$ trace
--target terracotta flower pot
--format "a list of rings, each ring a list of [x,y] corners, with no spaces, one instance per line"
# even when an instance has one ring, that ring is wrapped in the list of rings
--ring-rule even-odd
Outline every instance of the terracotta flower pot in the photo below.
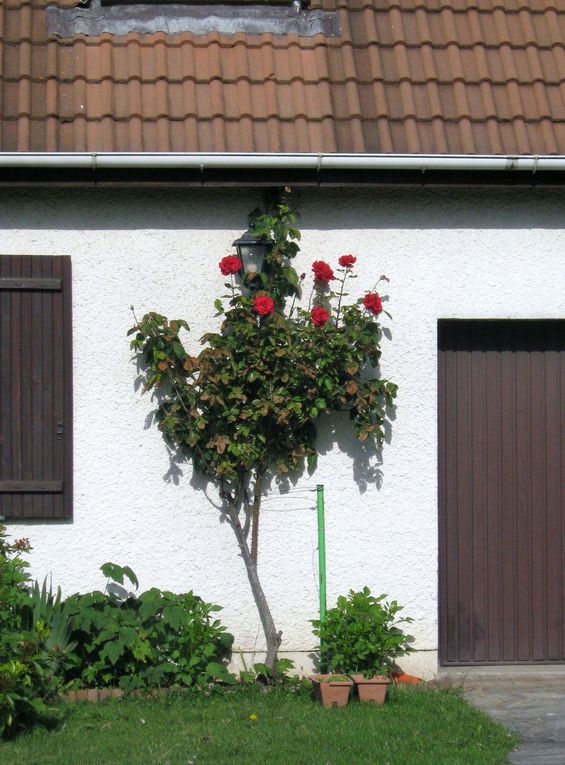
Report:
[[[396,684],[400,685],[403,684],[420,684],[423,682],[422,678],[400,672],[396,672],[392,671],[391,674],[392,681]]]
[[[341,680],[332,680],[332,675],[328,674],[321,674],[309,677],[313,684],[313,688],[316,699],[325,707],[342,707],[347,705],[350,693],[353,683],[351,679]]]
[[[390,680],[385,676],[377,676],[367,679],[361,674],[357,674],[351,676],[356,685],[360,703],[372,703],[378,705],[384,704],[388,687]]]

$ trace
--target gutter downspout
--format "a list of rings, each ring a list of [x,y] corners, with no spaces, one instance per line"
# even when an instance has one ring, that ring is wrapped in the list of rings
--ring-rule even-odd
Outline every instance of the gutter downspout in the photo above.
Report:
[[[65,153],[0,152],[0,170],[6,168],[57,168],[90,169],[94,174],[97,170],[110,169],[198,169],[202,172],[207,169],[263,169],[312,170],[318,173],[330,170],[341,170],[426,171],[435,171],[530,172],[534,174],[546,171],[565,171],[565,155],[486,155],[328,154],[304,153],[296,154],[260,153],[152,153],[88,152]]]

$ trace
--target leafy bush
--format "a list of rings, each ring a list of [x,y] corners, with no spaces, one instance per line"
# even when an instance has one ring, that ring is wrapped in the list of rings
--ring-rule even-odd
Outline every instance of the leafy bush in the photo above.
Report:
[[[402,609],[394,599],[389,603],[385,602],[386,594],[375,597],[371,595],[369,588],[365,587],[361,592],[350,591],[348,596],[339,596],[336,607],[328,610],[324,624],[317,620],[312,621],[314,634],[320,639],[320,666],[331,672],[341,672],[346,674],[361,673],[367,677],[388,674],[394,666],[394,659],[413,651],[410,643],[414,640],[403,632],[398,625],[413,622],[410,618],[396,619],[397,615]]]
[[[26,570],[28,564],[21,555],[30,549],[28,540],[22,539],[12,543],[7,542],[5,526],[0,525],[0,737],[35,720],[46,711],[44,700],[53,690],[53,679],[46,642],[48,633],[41,623],[29,623],[29,576]]]
[[[118,685],[127,692],[137,688],[146,689],[161,686],[205,684],[212,681],[235,682],[222,662],[230,654],[233,638],[213,615],[222,608],[205,602],[191,592],[179,595],[153,588],[136,598],[122,586],[126,578],[137,588],[137,578],[130,568],[108,563],[100,568],[111,581],[106,591],[74,595],[63,602],[60,589],[53,593],[47,582],[31,585],[24,553],[30,550],[28,539],[7,542],[5,527],[0,525],[0,736],[32,723],[47,712],[46,701],[67,685],[91,687]]]
[[[131,347],[138,355],[144,391],[156,389],[159,402],[157,419],[164,438],[194,464],[195,468],[216,483],[222,503],[222,517],[233,529],[262,624],[267,650],[264,664],[274,672],[282,635],[277,628],[259,576],[258,560],[261,501],[274,473],[283,476],[299,471],[306,465],[311,472],[317,465],[317,426],[320,415],[348,410],[355,435],[369,447],[382,445],[398,386],[377,376],[382,334],[379,317],[386,314],[378,287],[389,278],[376,272],[373,288],[351,304],[347,303],[357,258],[351,254],[341,255],[333,265],[320,259],[312,263],[311,291],[308,306],[299,307],[307,277],[305,272],[300,277],[291,264],[299,249],[300,234],[290,190],[286,188],[269,200],[264,215],[259,209],[252,212],[253,238],[264,250],[263,266],[259,274],[250,268],[246,274],[242,259],[225,255],[218,263],[221,274],[226,278],[224,294],[215,300],[217,315],[225,317],[219,331],[205,333],[200,341],[204,347],[195,357],[182,345],[189,326],[185,320],[171,320],[156,312],[147,313],[130,328]]]
[[[26,570],[29,564],[22,557],[22,553],[30,549],[28,540],[22,539],[10,544],[6,537],[6,528],[0,524],[0,637],[4,637],[8,633],[15,632],[21,628],[22,610],[28,601],[28,592],[27,587],[30,577]]]
[[[62,600],[60,587],[54,595],[51,588],[47,586],[47,579],[41,588],[36,580],[28,592],[28,598],[23,608],[24,622],[28,630],[41,630],[44,634],[44,645],[53,692],[58,690],[62,683],[62,677],[67,668],[78,661],[75,653],[76,643],[71,639],[72,623],[69,604]]]
[[[303,684],[301,680],[298,676],[289,674],[295,667],[294,661],[286,658],[278,659],[273,669],[269,668],[264,662],[255,662],[249,669],[241,652],[240,657],[243,667],[239,674],[239,682],[243,685],[254,685],[259,684],[269,686],[279,686],[292,687]]]
[[[226,682],[235,681],[221,662],[230,654],[233,638],[213,615],[221,610],[220,606],[207,603],[191,592],[179,595],[153,588],[136,597],[121,588],[116,595],[110,586],[107,593],[98,592],[72,595],[66,602],[72,623],[71,640],[76,643],[77,665],[67,667],[66,680],[85,687],[119,686],[126,691],[176,685],[189,686],[218,680]],[[137,580],[131,569],[106,563],[101,569],[115,582],[123,584],[125,576],[136,586]]]

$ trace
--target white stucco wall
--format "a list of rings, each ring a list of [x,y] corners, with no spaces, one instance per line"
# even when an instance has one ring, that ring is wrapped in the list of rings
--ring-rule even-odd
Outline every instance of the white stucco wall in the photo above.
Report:
[[[320,425],[321,458],[314,478],[302,477],[286,496],[275,488],[265,502],[261,524],[260,571],[278,628],[283,629],[283,651],[307,651],[314,645],[308,620],[318,615],[315,483],[325,484],[329,604],[350,588],[368,587],[396,598],[415,621],[412,627],[420,653],[404,663],[411,671],[434,672],[437,656],[437,532],[436,335],[438,318],[555,318],[565,316],[563,193],[556,191],[304,191],[301,198],[302,251],[297,268],[307,271],[315,258],[335,264],[339,255],[350,252],[357,256],[358,292],[370,288],[382,272],[390,277],[391,339],[383,342],[382,374],[400,385],[391,443],[366,464],[360,447],[347,433],[347,422],[324,420]],[[203,191],[183,192],[54,191],[0,193],[1,253],[71,255],[73,260],[74,408],[75,490],[73,523],[10,523],[12,534],[31,538],[32,573],[40,579],[49,573],[66,593],[105,586],[99,567],[106,560],[131,565],[144,589],[153,585],[178,591],[189,589],[224,606],[223,618],[242,650],[260,650],[263,644],[259,622],[233,535],[214,507],[214,489],[193,475],[190,464],[172,465],[158,429],[145,425],[152,401],[134,390],[135,371],[125,334],[132,321],[129,306],[133,303],[139,316],[148,309],[189,320],[193,343],[215,323],[212,301],[223,285],[217,263],[246,225],[246,213],[260,202],[260,195],[252,191]]]

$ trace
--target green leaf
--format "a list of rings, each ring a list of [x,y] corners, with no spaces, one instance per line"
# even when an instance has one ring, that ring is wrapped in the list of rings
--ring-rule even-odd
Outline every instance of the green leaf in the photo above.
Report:
[[[161,598],[158,590],[151,590],[140,595],[141,605],[139,611],[141,618],[145,620],[156,615],[157,614],[161,604]]]
[[[209,662],[206,666],[206,670],[207,674],[216,679],[229,683],[235,682],[235,677],[229,673],[225,666],[222,665],[217,662]]]
[[[216,299],[214,302],[214,305],[218,313],[219,314],[223,314],[224,310],[223,305],[220,299]]]
[[[100,567],[100,569],[105,576],[118,584],[123,585],[125,576],[136,588],[140,585],[139,584],[136,576],[132,569],[128,566],[123,567],[111,562],[107,562]]]
[[[179,629],[182,623],[182,610],[180,606],[166,606],[163,610],[163,618],[164,622],[170,625],[174,629]]]
[[[176,356],[179,360],[184,360],[186,357],[186,353],[182,345],[178,342],[173,342],[172,345],[172,349]]]
[[[105,645],[100,653],[100,658],[108,657],[112,665],[115,666],[117,662],[123,654],[125,647],[124,643],[120,640],[117,640],[106,643]]]
[[[138,579],[133,571],[129,566],[124,566],[123,571],[124,575],[128,578],[132,585],[137,589],[139,585]]]
[[[272,677],[272,671],[268,668],[266,664],[258,662],[259,663],[254,663],[253,667],[256,673],[265,677],[268,678]]]
[[[134,643],[138,640],[138,635],[136,630],[132,627],[126,627],[120,630],[120,638],[128,648],[131,648]]]
[[[131,649],[134,657],[139,661],[145,663],[147,659],[151,657],[152,652],[151,647],[147,643],[142,641],[137,641],[139,642],[134,643]]]
[[[312,453],[314,454],[309,454],[307,458],[307,464],[308,470],[310,474],[314,472],[316,470],[318,457],[317,453]]]
[[[105,576],[115,582],[123,585],[124,581],[124,569],[120,566],[111,562],[107,562],[100,567],[100,569]]]
[[[297,286],[299,282],[299,278],[297,273],[294,268],[288,267],[283,269],[283,275],[293,286]]]

